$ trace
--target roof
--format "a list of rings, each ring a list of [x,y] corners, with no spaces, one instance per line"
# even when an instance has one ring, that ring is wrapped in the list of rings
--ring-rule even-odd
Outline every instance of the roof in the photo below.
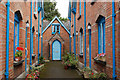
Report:
[[[50,22],[51,21],[43,20],[43,31],[46,27]]]
[[[65,30],[70,34],[70,33],[63,23],[61,22],[57,16],[55,16],[53,20],[47,25],[47,27],[44,26],[44,31],[43,29],[42,34],[50,27],[53,22],[57,19],[58,21]],[[47,24],[46,22],[45,24]]]
[[[62,21],[62,22],[69,31],[69,20],[65,21]]]

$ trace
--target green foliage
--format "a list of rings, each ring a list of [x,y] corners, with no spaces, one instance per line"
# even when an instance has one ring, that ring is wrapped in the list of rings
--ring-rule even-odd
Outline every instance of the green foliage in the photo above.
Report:
[[[83,68],[81,73],[83,74],[87,74],[89,78],[93,79],[106,80],[107,79],[107,75],[104,73],[94,73],[93,70],[88,67],[84,67],[86,68]]]
[[[15,57],[22,57],[22,51],[17,51],[15,55]]]
[[[104,73],[100,73],[99,76],[99,78],[107,78],[107,75]]]
[[[81,70],[84,72],[91,72],[92,74],[92,70],[88,67],[86,67]]]
[[[44,3],[44,11],[45,19],[49,21],[51,21],[55,16],[60,17],[60,12],[59,14],[58,9],[55,9],[56,5],[56,2],[50,2],[50,0],[45,0]]]
[[[62,58],[63,62],[61,62],[65,65],[72,66],[76,66],[78,61],[79,60],[75,59],[75,55],[73,54],[66,54],[62,56]]]
[[[59,17],[61,18],[58,18],[62,21],[66,21],[65,22],[69,19],[65,18]]]
[[[39,59],[39,63],[42,64],[44,64],[45,63],[44,58],[42,55]]]

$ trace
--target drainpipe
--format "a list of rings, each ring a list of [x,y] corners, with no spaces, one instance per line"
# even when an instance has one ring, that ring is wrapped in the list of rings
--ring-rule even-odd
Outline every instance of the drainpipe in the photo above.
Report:
[[[43,28],[43,18],[44,20],[43,16],[41,20],[42,20],[41,32],[41,56],[43,56],[43,32],[42,34]]]
[[[113,55],[113,80],[115,80],[116,77],[115,72],[115,67],[116,69],[115,64],[115,4],[114,0],[112,0],[112,42],[113,46],[112,44],[113,49],[112,47]]]
[[[38,65],[39,63],[39,38],[40,34],[39,36],[40,31],[39,33],[40,27],[40,12],[38,12]]]
[[[30,22],[30,67],[32,64],[32,0],[31,1],[31,9]],[[31,67],[30,68],[31,70]]]
[[[43,29],[43,25],[44,13],[44,0],[43,1],[41,14],[42,19],[41,17],[42,24],[41,29],[41,56],[43,56],[43,32],[42,34]]]
[[[70,30],[69,39],[69,51],[71,55],[71,18],[69,18],[70,23],[69,24],[69,30],[70,28],[69,32]]]
[[[84,0],[84,67],[86,67],[86,1]]]
[[[91,29],[89,29],[89,66],[91,69]]]
[[[76,58],[76,17],[74,13],[74,48],[75,60]]]
[[[26,32],[25,45],[25,70],[27,74],[27,25],[26,28]]]
[[[6,80],[8,80],[9,76],[9,11],[10,5],[9,0],[7,0],[6,7],[7,5],[7,15],[6,28],[7,26],[6,31],[6,73],[5,71]]]

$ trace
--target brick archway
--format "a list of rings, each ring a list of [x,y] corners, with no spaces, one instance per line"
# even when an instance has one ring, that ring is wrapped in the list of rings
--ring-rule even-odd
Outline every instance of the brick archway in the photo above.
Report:
[[[61,44],[61,55],[63,55],[63,48],[64,50],[63,46],[64,48],[63,44],[64,46],[64,41],[61,36],[57,33],[51,38],[50,39],[48,42],[50,49],[49,47],[50,51],[49,49],[50,53],[49,54],[49,59],[52,60],[52,43],[56,40],[58,40]]]

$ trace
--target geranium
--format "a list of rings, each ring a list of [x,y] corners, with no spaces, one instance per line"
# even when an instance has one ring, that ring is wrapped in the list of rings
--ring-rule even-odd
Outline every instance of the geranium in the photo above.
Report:
[[[94,74],[93,72],[92,75]]]
[[[100,53],[100,56],[104,57],[106,54],[107,53]]]
[[[15,49],[19,50],[23,50],[21,51],[25,50],[21,47],[18,47]]]

